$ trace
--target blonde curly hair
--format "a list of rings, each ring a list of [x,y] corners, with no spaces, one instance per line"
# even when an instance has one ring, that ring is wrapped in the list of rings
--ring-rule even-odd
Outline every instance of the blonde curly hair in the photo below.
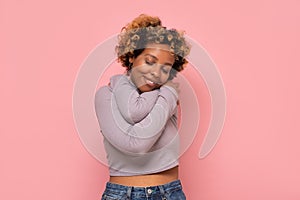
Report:
[[[130,58],[135,58],[142,53],[148,44],[152,43],[163,44],[167,44],[170,48],[170,52],[174,55],[175,61],[172,68],[176,70],[171,70],[169,80],[173,79],[176,75],[177,72],[183,70],[188,62],[185,57],[189,54],[191,48],[189,42],[188,44],[184,37],[184,32],[181,32],[175,29],[168,29],[162,25],[161,20],[157,17],[141,14],[130,23],[123,27],[118,37],[118,45],[116,46],[116,50],[119,62],[121,62],[122,66],[126,68],[128,72],[131,68]]]

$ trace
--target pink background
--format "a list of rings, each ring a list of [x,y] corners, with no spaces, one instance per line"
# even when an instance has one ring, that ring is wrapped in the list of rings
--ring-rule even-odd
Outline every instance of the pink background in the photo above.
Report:
[[[174,27],[185,30],[188,35],[198,41],[208,52],[220,70],[227,93],[227,116],[221,137],[213,151],[204,159],[198,160],[198,152],[204,136],[209,113],[204,109],[202,125],[194,142],[181,159],[180,177],[189,200],[225,200],[300,199],[300,144],[300,126],[299,119],[300,85],[299,81],[300,23],[299,1],[294,0],[278,1],[272,0],[240,1],[236,0],[220,1],[164,1],[160,0],[126,1],[34,1],[1,0],[0,5],[0,63],[1,119],[0,159],[0,199],[65,200],[99,199],[108,177],[108,171],[104,166],[89,154],[82,144],[75,129],[72,112],[72,96],[73,84],[81,64],[91,50],[98,44],[119,31],[122,26],[141,13],[146,13],[159,16],[167,27]]]

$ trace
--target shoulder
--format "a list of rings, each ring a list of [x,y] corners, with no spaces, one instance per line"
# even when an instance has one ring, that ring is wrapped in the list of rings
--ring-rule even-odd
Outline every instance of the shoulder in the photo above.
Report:
[[[111,92],[111,90],[110,86],[106,85],[107,86],[103,86],[98,89],[97,90],[95,94],[95,99],[96,101],[104,98],[110,96]]]
[[[110,85],[113,89],[118,83],[128,82],[128,76],[123,74],[118,74],[116,75],[115,75],[110,78]]]
[[[95,94],[95,98],[97,99],[102,98],[106,96],[111,95],[113,89],[118,82],[120,82],[120,80],[127,80],[128,82],[128,77],[126,75],[122,74],[116,74],[118,75],[113,75],[110,79],[110,83],[107,85],[102,86],[98,89],[97,90]]]

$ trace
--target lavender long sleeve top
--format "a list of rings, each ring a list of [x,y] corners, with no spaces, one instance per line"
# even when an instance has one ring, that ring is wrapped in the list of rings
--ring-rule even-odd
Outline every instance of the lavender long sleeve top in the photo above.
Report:
[[[177,105],[178,95],[173,87],[163,86],[159,89],[148,92],[139,93],[136,87],[131,81],[127,75],[115,75],[110,80],[110,85],[101,87],[96,93],[95,100],[95,108],[101,131],[104,137],[104,145],[106,152],[111,176],[127,176],[154,173],[166,170],[178,165],[179,145],[179,138],[177,128]]]

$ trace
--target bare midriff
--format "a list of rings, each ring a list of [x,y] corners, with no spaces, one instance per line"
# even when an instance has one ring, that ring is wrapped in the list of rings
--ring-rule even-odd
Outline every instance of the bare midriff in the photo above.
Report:
[[[161,185],[174,181],[178,179],[178,166],[175,167],[158,173],[144,175],[130,176],[111,176],[109,182],[113,183],[127,186],[144,187],[152,186]]]

